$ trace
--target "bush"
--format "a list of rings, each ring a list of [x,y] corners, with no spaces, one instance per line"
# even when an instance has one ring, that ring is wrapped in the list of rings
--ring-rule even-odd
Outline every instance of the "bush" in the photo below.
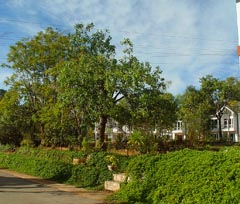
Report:
[[[0,152],[14,152],[15,150],[15,149],[14,145],[7,144],[5,145],[0,144]]]
[[[72,164],[73,158],[84,158],[86,157],[86,153],[85,152],[77,151],[65,151],[50,149],[35,148],[31,148],[27,146],[23,146],[25,147],[18,148],[16,153],[19,155],[27,156],[36,158],[40,158],[48,160],[59,161],[67,163]]]
[[[69,182],[81,187],[93,187],[101,185],[107,180],[113,179],[112,178],[112,173],[108,171],[107,166],[107,164],[105,160],[105,156],[108,154],[104,152],[97,152],[89,155],[87,159],[86,164],[82,165],[79,165],[74,167],[72,172],[72,176],[69,181]]]
[[[98,169],[95,167],[86,166],[82,165],[78,165],[73,168],[72,173],[71,180],[70,178],[69,183],[72,183],[78,186],[79,187],[91,187],[99,185],[98,181],[99,173]]]
[[[61,182],[67,181],[68,179],[71,175],[72,165],[57,161],[43,160],[38,159],[24,156],[20,156],[15,154],[10,154],[8,155],[4,154],[0,154],[0,167],[3,168],[9,168],[16,171],[36,176],[39,176],[43,178]]]
[[[187,149],[163,155],[145,155],[136,157],[131,160],[127,168],[127,173],[131,178],[130,182],[123,185],[120,191],[115,194],[112,198],[116,203],[127,203],[164,204],[168,203],[185,204],[198,204],[206,203],[210,204],[215,203],[223,204],[227,203],[236,204],[240,202],[240,193],[239,189],[240,185],[240,161],[239,163],[240,153],[239,148],[228,148],[219,152],[189,150]]]
[[[158,146],[157,140],[155,138],[153,134],[149,134],[149,132],[146,132],[138,130],[139,131],[133,131],[135,132],[131,133],[128,139],[128,147],[132,150],[138,151],[139,153],[144,154],[148,153],[157,152]]]
[[[35,148],[29,148],[28,146],[19,148],[15,153],[10,154],[0,153],[0,168],[9,168],[20,172],[25,173],[36,176],[61,182],[65,182],[76,185],[80,187],[103,187],[104,181],[112,179],[112,172],[109,171],[107,167],[107,163],[105,159],[108,154],[105,152],[97,152],[93,153],[88,156],[85,164],[81,164],[74,166],[72,164],[72,158],[77,158],[86,157],[86,155],[81,152],[62,151],[56,150],[50,150]],[[126,168],[128,158],[124,156],[115,155],[119,162],[119,170],[121,171]]]
[[[34,147],[34,142],[30,139],[23,139],[20,144],[23,148],[23,146],[30,147]]]

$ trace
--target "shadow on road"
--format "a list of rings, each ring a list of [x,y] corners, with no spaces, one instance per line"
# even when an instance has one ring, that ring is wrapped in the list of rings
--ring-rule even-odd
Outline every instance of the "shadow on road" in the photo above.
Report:
[[[12,187],[19,186],[19,185],[24,186],[25,189],[26,187],[26,186],[30,185],[32,186],[33,184],[34,183],[25,179],[16,178],[9,176],[0,176],[0,188],[2,187],[6,188],[4,187]],[[36,184],[34,185],[38,187],[43,185],[42,184],[36,185]]]
[[[10,176],[4,175],[5,176],[0,176],[0,193],[45,193],[59,195],[63,195],[65,192],[55,189],[50,188],[43,184],[35,183],[35,182],[37,179],[34,181],[27,179],[18,178]]]
[[[13,172],[6,170],[0,168],[0,203],[15,204],[24,204],[26,203],[31,204],[48,203],[51,199],[51,203],[66,204],[102,204],[108,194],[107,192],[90,191],[83,189],[75,188],[71,186],[66,185],[47,180],[44,180],[39,178]]]

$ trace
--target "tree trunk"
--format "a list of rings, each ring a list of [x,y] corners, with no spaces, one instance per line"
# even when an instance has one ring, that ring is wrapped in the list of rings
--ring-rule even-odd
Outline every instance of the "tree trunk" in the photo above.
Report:
[[[108,116],[106,115],[101,115],[100,117],[100,121],[98,130],[100,139],[100,144],[102,149],[105,150],[106,150],[106,147],[105,138],[106,140],[105,135],[105,131],[108,118]]]
[[[216,114],[216,116],[218,120],[219,126],[218,125],[219,129],[219,137],[221,142],[223,138],[222,135],[221,119],[224,111],[224,107],[223,107],[220,109],[219,110]]]
[[[222,132],[221,121],[221,117],[218,118],[219,128],[219,136],[221,142],[222,140]]]

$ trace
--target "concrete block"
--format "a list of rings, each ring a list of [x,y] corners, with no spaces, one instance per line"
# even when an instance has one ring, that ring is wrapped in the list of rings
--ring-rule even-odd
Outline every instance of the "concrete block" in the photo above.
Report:
[[[113,180],[121,183],[126,181],[127,178],[125,173],[121,173],[119,174],[113,174]]]
[[[105,190],[114,191],[118,191],[120,188],[120,182],[114,181],[105,181],[104,186]]]

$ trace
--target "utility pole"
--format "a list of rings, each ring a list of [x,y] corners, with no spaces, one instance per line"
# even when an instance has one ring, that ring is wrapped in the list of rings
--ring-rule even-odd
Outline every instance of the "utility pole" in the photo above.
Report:
[[[240,56],[240,0],[236,0],[236,4],[237,16],[237,21],[238,35],[238,39],[237,54],[239,58]]]

